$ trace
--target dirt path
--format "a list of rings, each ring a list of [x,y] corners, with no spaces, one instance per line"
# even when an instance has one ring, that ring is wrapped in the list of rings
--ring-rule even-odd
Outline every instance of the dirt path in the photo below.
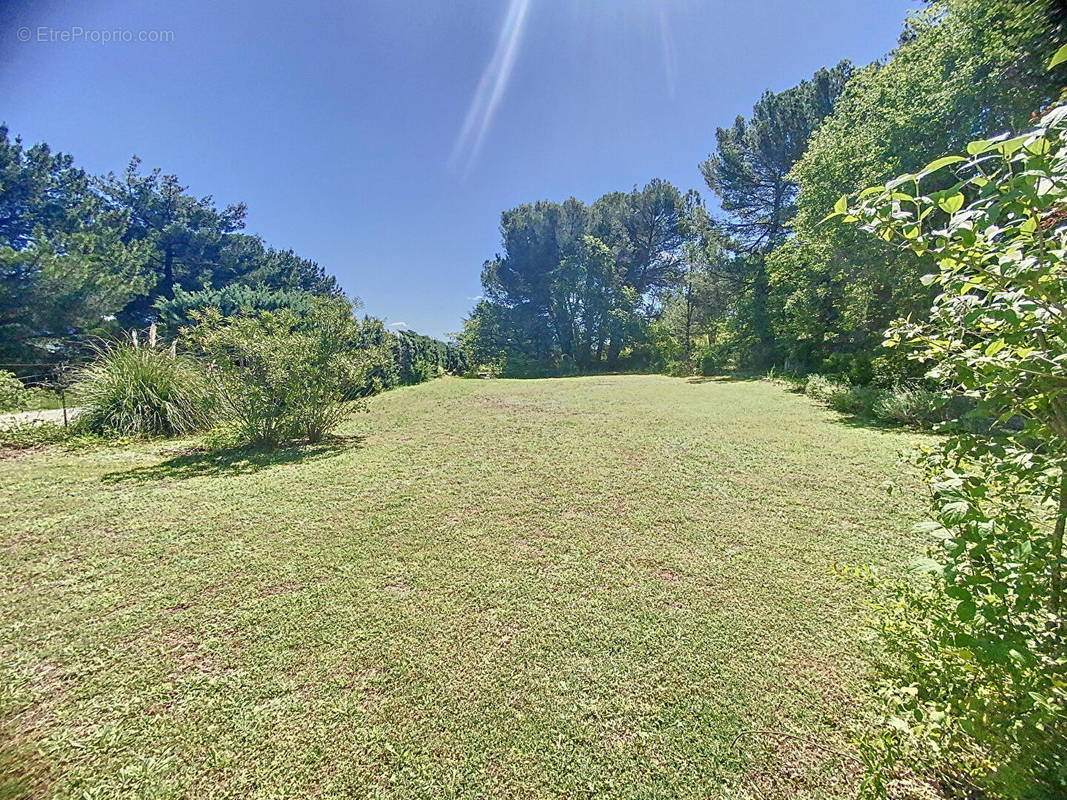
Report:
[[[14,424],[30,422],[53,422],[63,424],[63,409],[48,409],[0,414],[0,429],[6,428]],[[79,410],[67,408],[68,420],[74,418]]]

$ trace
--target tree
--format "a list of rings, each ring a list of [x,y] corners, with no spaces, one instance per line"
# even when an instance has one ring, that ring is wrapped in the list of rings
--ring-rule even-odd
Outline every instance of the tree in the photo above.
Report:
[[[766,267],[766,255],[785,241],[788,224],[796,212],[797,185],[789,173],[803,154],[811,134],[831,111],[852,72],[851,65],[845,60],[831,70],[822,69],[809,80],[778,94],[767,91],[755,105],[750,119],[738,116],[731,128],[718,128],[716,132],[717,149],[701,166],[707,186],[719,196],[721,208],[727,216],[718,223],[731,240],[738,255],[735,265],[743,266],[745,291],[750,295],[745,323],[758,343],[750,358],[754,363],[765,366],[775,358],[775,345],[769,306],[770,284]]]
[[[158,298],[173,299],[176,288],[193,291],[208,287],[231,233],[243,228],[246,210],[243,204],[231,205],[218,210],[210,196],[199,198],[189,196],[176,175],[164,175],[158,168],[144,175],[140,170],[140,160],[134,157],[121,177],[111,173],[95,183],[108,208],[126,214],[129,222],[124,238],[125,242],[147,242],[151,247],[148,266],[153,279],[148,292],[137,297],[122,310],[120,318],[124,323],[134,325],[144,324],[153,318],[152,307]]]
[[[667,296],[662,317],[665,328],[680,344],[680,356],[686,372],[693,371],[693,357],[697,338],[706,346],[719,345],[722,321],[728,312],[730,297],[730,284],[717,274],[712,264],[723,264],[722,248],[711,242],[699,244],[694,242],[687,245],[679,264],[680,273],[677,283]]]
[[[499,308],[491,312],[480,305],[469,320],[463,340],[470,353],[489,354],[482,342],[492,341],[493,361],[503,357],[509,364],[574,365],[586,369],[600,364],[615,365],[623,349],[638,342],[644,321],[660,313],[662,297],[677,277],[680,248],[690,236],[689,217],[700,201],[694,192],[683,195],[669,183],[655,179],[641,189],[605,195],[588,207],[572,197],[561,204],[545,201],[523,205],[502,214],[501,228],[503,252],[483,266],[482,280],[486,301]]]
[[[237,306],[276,309],[287,305],[307,309],[307,295],[340,296],[336,280],[317,264],[292,252],[268,248],[259,237],[243,234],[244,205],[217,208],[210,197],[192,198],[176,177],[156,170],[144,175],[135,157],[123,174],[94,179],[74,166],[71,156],[54,152],[44,143],[27,148],[0,125],[0,357],[20,365],[23,377],[48,369],[41,363],[78,358],[90,336],[115,333],[122,327],[138,327],[154,321],[160,313],[180,325],[188,311],[214,301],[231,311]]]
[[[838,197],[887,180],[900,173],[920,169],[927,153],[957,151],[973,139],[1024,126],[1031,115],[1059,93],[1060,80],[1044,72],[1043,61],[1065,13],[1057,2],[1001,0],[939,0],[910,18],[899,46],[889,61],[856,71],[789,176],[799,187],[793,242],[773,255],[768,266],[779,339],[785,343],[786,356],[803,368],[820,369],[822,360],[833,353],[868,361],[877,351],[883,329],[897,316],[921,312],[932,299],[931,290],[918,281],[930,268],[929,257],[895,249],[852,229],[818,225]]]
[[[343,298],[316,298],[309,316],[300,319],[288,309],[224,316],[216,309],[208,309],[193,327],[184,330],[184,337],[204,358],[214,383],[221,417],[249,444],[272,446],[299,436],[315,443],[336,428],[359,404],[366,378],[367,357],[362,347],[360,324],[354,317],[352,304]]]
[[[305,292],[321,296],[340,295],[341,291],[334,277],[330,275],[316,262],[301,257],[292,250],[278,250],[266,246],[261,237],[238,233],[232,233],[227,236],[209,281],[212,286],[235,284],[267,290]]]

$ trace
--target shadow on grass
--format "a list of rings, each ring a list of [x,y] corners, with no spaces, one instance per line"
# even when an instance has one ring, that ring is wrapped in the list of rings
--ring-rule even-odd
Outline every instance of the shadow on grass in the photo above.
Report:
[[[332,457],[343,451],[361,446],[366,436],[332,436],[316,443],[291,443],[272,448],[247,446],[215,450],[194,448],[159,463],[123,471],[107,473],[100,479],[106,484],[144,483],[200,477],[232,476],[254,473],[280,465],[310,462]]]

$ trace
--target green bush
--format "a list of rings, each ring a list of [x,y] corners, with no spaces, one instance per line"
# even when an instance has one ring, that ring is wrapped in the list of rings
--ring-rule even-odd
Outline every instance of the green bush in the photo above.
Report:
[[[75,385],[81,410],[74,423],[78,432],[104,436],[138,437],[184,435],[204,429],[210,422],[212,411],[212,393],[202,369],[194,360],[171,350],[132,341],[100,344],[96,349],[94,362],[80,372]]]
[[[28,405],[28,393],[20,380],[11,372],[0,370],[0,412],[24,410]]]
[[[873,411],[877,419],[888,423],[925,428],[931,428],[947,419],[946,402],[939,393],[920,387],[903,387],[881,393],[880,399],[874,404]]]
[[[868,793],[886,797],[894,774],[935,775],[952,796],[1012,800],[1049,800],[1067,797],[1067,552],[1067,385],[1063,371],[1067,350],[1067,104],[1049,110],[1031,131],[970,143],[966,155],[940,157],[919,171],[862,192],[854,204],[842,197],[832,214],[925,258],[934,270],[922,283],[937,287],[927,319],[900,319],[887,331],[886,345],[930,365],[948,415],[961,397],[974,404],[973,414],[1003,423],[992,429],[958,427],[952,436],[928,445],[918,457],[930,498],[930,518],[925,527],[934,540],[920,576],[879,586],[875,610],[890,657],[882,662],[886,684],[884,718],[862,741]],[[905,419],[934,417],[935,401],[917,389],[895,392],[879,409]]]
[[[883,353],[871,360],[872,377],[871,381],[872,385],[884,389],[891,389],[901,386],[920,384],[924,376],[925,368],[920,360],[908,358],[906,353],[898,348],[886,348]]]
[[[875,405],[880,401],[881,393],[876,390],[866,386],[844,386],[842,391],[834,391],[829,398],[829,405],[835,410],[841,413],[862,416],[871,416]]]
[[[728,362],[729,350],[725,345],[704,345],[696,350],[693,360],[699,374],[703,376],[712,376],[722,374]]]
[[[846,384],[831,379],[819,374],[809,375],[803,391],[806,395],[819,402],[832,405],[835,396],[848,392],[849,388]]]
[[[244,441],[256,445],[275,445],[286,440],[302,438],[317,442],[356,408],[366,386],[367,353],[362,347],[362,333],[348,302],[341,298],[315,298],[311,312],[300,319],[289,310],[238,315],[226,318],[214,308],[198,315],[199,322],[185,334],[209,364],[209,374],[216,385],[221,419]]]
[[[820,369],[820,374],[838,377],[843,381],[856,385],[866,385],[872,381],[873,373],[872,363],[868,355],[861,353],[832,352],[823,360]]]

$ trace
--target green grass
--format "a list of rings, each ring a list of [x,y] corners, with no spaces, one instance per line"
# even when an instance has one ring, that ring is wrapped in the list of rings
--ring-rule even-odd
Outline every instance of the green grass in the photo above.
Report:
[[[919,548],[908,532],[920,505],[885,493],[886,480],[912,481],[898,461],[911,436],[844,425],[833,413],[769,383],[616,376],[528,381],[445,379],[380,395],[331,442],[276,452],[199,453],[190,441],[75,452],[52,450],[0,460],[0,680],[0,797],[786,797],[853,797],[857,769],[851,761],[821,748],[848,749],[848,727],[862,720],[870,646],[861,629],[863,589],[831,574],[834,563],[900,566]],[[800,734],[792,739],[738,733],[763,727]]]

